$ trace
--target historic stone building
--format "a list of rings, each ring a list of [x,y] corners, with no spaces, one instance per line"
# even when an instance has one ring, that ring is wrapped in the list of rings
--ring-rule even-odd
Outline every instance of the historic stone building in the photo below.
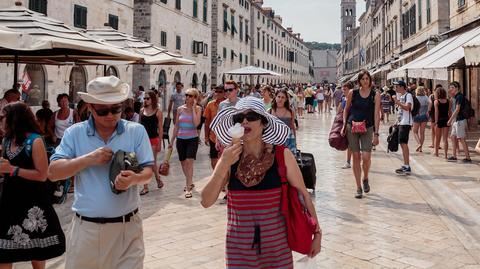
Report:
[[[314,82],[323,82],[334,83],[336,80],[337,66],[336,68],[337,62],[337,55],[338,51],[334,50],[312,50],[312,54],[314,77]]]

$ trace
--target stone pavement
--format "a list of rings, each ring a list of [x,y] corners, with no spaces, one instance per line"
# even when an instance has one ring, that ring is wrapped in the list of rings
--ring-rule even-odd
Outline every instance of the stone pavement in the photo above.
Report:
[[[393,171],[401,165],[401,152],[387,154],[385,149],[386,129],[382,128],[380,145],[374,153],[370,179],[372,192],[360,201],[354,198],[355,185],[351,170],[340,169],[345,160],[345,153],[332,150],[328,145],[327,138],[333,116],[328,115],[307,115],[306,119],[300,119],[299,148],[315,154],[317,169],[317,187],[314,194],[317,212],[324,233],[322,253],[315,259],[319,268],[480,268],[480,176],[479,155],[473,154],[474,164],[447,163],[442,158],[433,158],[429,152],[412,154],[412,176],[396,176]],[[185,184],[178,161],[173,158],[170,176],[164,178],[166,185],[162,190],[155,190],[152,182],[150,194],[144,196],[141,211],[144,221],[144,236],[146,249],[145,268],[202,268],[207,269],[224,268],[224,245],[226,218],[226,206],[218,204],[208,209],[203,209],[199,202],[199,191],[205,184],[210,172],[207,147],[201,145],[195,167],[194,179],[197,186],[192,199],[183,199],[183,188]],[[70,209],[71,198],[68,204],[60,205],[57,209],[66,230],[72,217]],[[48,262],[48,268],[63,268],[64,258],[62,257]],[[14,268],[29,268],[24,263]],[[300,255],[295,255],[295,260],[299,259]]]

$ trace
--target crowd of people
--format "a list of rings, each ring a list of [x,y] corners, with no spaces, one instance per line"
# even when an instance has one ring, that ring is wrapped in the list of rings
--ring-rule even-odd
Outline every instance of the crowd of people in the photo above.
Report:
[[[404,175],[411,174],[408,142],[411,128],[417,143],[416,152],[423,152],[427,124],[431,122],[433,152],[437,157],[442,148],[447,161],[457,161],[460,143],[465,154],[464,163],[472,162],[465,141],[469,118],[463,113],[466,100],[457,82],[450,83],[447,91],[440,84],[432,90],[420,84],[397,81],[390,87],[376,88],[368,71],[359,72],[357,83],[347,82],[340,86],[326,83],[311,84],[243,86],[232,80],[213,87],[209,93],[202,93],[195,88],[186,89],[179,81],[169,99],[165,116],[160,103],[161,93],[153,88],[145,91],[142,86],[131,92],[130,86],[114,76],[97,78],[89,82],[85,93],[79,93],[81,100],[73,109],[68,94],[60,94],[57,98],[58,110],[52,111],[47,100],[41,102],[42,107],[34,114],[17,90],[8,90],[0,101],[1,134],[3,138],[0,173],[4,174],[3,189],[0,193],[0,269],[9,268],[17,261],[31,261],[33,268],[45,268],[45,260],[61,255],[66,251],[66,268],[142,268],[144,253],[142,221],[139,216],[140,196],[149,193],[149,180],[154,177],[158,188],[165,187],[159,172],[157,156],[163,151],[176,149],[185,180],[184,198],[193,198],[194,180],[194,166],[200,144],[208,145],[212,174],[201,194],[201,206],[211,207],[221,195],[228,209],[226,268],[248,267],[263,268],[292,268],[293,262],[285,224],[280,207],[282,188],[280,171],[286,167],[286,181],[297,189],[306,209],[315,222],[309,256],[313,257],[320,252],[322,234],[313,203],[304,183],[296,161],[298,120],[310,113],[341,113],[343,117],[342,135],[347,136],[348,146],[345,168],[352,168],[356,184],[355,199],[370,191],[369,172],[372,161],[372,152],[379,143],[380,122],[396,124],[398,131],[398,143],[402,149],[403,165],[394,172]],[[47,179],[52,182],[68,179],[72,181],[74,196],[72,208],[76,215],[65,238],[45,185]],[[119,150],[135,153],[140,171],[125,170],[112,177],[109,166]],[[228,130],[237,123],[243,127],[242,143],[235,142]],[[448,156],[449,136],[453,146],[453,154]],[[244,202],[252,205],[247,208],[241,207]],[[475,149],[480,152],[480,140]],[[162,149],[166,138],[168,146]],[[393,114],[398,120],[390,121]]]

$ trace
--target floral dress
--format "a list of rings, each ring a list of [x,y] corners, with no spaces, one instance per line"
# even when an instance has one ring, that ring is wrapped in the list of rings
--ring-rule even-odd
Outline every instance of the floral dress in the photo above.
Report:
[[[41,260],[45,260],[62,255],[65,251],[65,236],[63,232],[57,215],[51,204],[50,198],[47,191],[47,183],[43,182],[28,180],[17,176],[13,177],[5,175],[4,187],[0,202],[0,263],[12,263],[22,261]],[[4,144],[3,158],[8,159],[12,165],[27,169],[33,169],[34,165],[31,155],[31,145],[25,145],[18,147],[14,153],[10,151],[10,141],[6,140]]]

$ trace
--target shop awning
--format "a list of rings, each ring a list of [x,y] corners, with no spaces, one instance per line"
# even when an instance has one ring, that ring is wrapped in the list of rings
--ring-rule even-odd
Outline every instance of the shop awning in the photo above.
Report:
[[[350,74],[348,75],[342,76],[339,80],[338,78],[338,83],[341,84],[349,80],[353,75],[354,74]]]
[[[405,69],[402,68],[403,66],[387,74],[387,79],[390,79],[404,77],[406,76],[406,72]],[[420,51],[424,49],[424,46],[422,46],[422,47],[418,49],[411,52],[406,53],[402,55],[397,59],[391,62],[393,64],[400,62],[410,57],[417,55]]]
[[[465,58],[465,62],[467,66],[475,66],[480,65],[480,41],[477,39],[466,43],[463,47],[464,49]]]
[[[452,37],[442,42],[426,53],[415,60],[405,65],[394,71],[396,74],[400,71],[407,72],[409,77],[442,80],[448,80],[448,68],[460,60],[465,57],[463,45],[467,44],[469,42],[475,42],[480,41],[480,27],[479,27],[462,34]]]
[[[390,70],[391,66],[389,63],[387,64],[386,64],[382,66],[370,74],[373,76],[374,76],[382,72]]]

